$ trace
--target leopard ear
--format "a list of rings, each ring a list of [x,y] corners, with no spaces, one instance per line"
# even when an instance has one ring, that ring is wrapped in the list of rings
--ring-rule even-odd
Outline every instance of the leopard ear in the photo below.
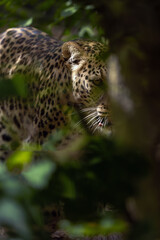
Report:
[[[62,46],[62,55],[65,61],[66,61],[70,64],[75,64],[79,62],[81,58],[82,52],[82,50],[79,45],[75,42],[69,41],[70,42],[65,42]]]

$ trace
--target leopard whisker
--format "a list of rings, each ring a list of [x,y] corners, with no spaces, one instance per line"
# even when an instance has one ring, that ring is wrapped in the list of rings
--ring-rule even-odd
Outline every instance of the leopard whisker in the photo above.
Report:
[[[90,114],[86,116],[82,119],[77,122],[74,127],[76,128],[77,127],[84,121],[82,120],[87,120],[89,117],[89,120],[92,116],[93,119],[96,117],[95,115],[98,115],[94,112],[90,113]],[[93,117],[94,115],[94,118]]]
[[[100,119],[99,119],[93,123],[92,126],[93,127],[100,122]]]
[[[87,123],[87,125],[94,120],[97,116],[97,113],[95,116],[90,119]]]
[[[108,122],[108,119],[106,117],[104,121],[104,126],[106,126]]]
[[[78,128],[76,127],[80,126],[81,122],[82,124],[83,119],[79,120],[74,126],[74,128]]]
[[[84,120],[89,118],[95,115],[97,116],[98,115],[94,112],[88,115],[83,118]]]
[[[98,128],[100,127],[97,125],[92,132],[94,135],[94,133],[97,129]]]
[[[90,128],[94,128],[95,125],[98,125],[101,120],[102,119],[98,118],[97,121],[93,122],[91,126],[90,127]]]
[[[91,108],[86,108],[79,110],[82,112],[95,111],[97,109],[94,107],[89,107]]]

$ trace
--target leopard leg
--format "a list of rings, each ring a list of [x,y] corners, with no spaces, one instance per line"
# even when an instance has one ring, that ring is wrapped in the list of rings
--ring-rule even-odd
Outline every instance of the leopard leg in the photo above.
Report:
[[[10,144],[12,139],[7,130],[2,120],[0,118],[0,161],[4,161],[7,157],[10,151]]]
[[[15,132],[14,124],[12,127],[12,121],[9,120],[9,119],[1,109],[0,110],[0,161],[5,161],[7,158],[15,148],[17,146],[18,146],[18,137],[16,130]]]
[[[62,230],[59,230],[55,231],[55,232],[51,234],[51,240],[70,240],[71,238]]]
[[[49,235],[51,240],[67,240],[69,239],[67,235],[64,231],[58,229],[58,222],[62,219],[64,215],[63,212],[63,208],[62,204],[53,204],[53,205],[45,207],[43,210],[45,222],[45,226],[44,226],[46,233],[47,231]]]

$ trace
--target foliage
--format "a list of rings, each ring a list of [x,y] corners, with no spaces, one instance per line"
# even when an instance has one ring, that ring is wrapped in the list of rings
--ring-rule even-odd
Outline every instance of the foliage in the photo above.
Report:
[[[55,29],[58,35],[54,37],[58,37],[59,29],[64,39],[73,39],[77,37],[81,37],[99,39],[103,36],[103,29],[97,23],[99,20],[99,16],[94,9],[94,5],[86,5],[84,10],[82,5],[74,3],[74,5],[71,0],[65,1],[62,0],[58,1],[53,0],[51,1],[40,1],[36,0],[32,1],[28,0],[22,3],[21,4],[18,0],[14,1],[10,0],[11,1],[1,1],[0,6],[1,6],[1,10],[0,14],[1,18],[0,26],[1,28],[22,26],[28,26],[32,25],[46,32],[51,33]]]
[[[0,5],[0,26],[1,30],[11,27],[24,26],[34,26],[58,38],[65,40],[81,37],[110,42],[109,72],[112,66],[116,66],[113,71],[117,77],[118,84],[110,87],[113,92],[112,98],[113,116],[115,123],[115,137],[99,136],[91,136],[86,134],[66,148],[61,151],[56,151],[56,144],[65,137],[66,133],[65,129],[53,135],[41,146],[19,144],[17,151],[7,160],[6,166],[0,164],[0,224],[7,226],[13,239],[34,239],[35,235],[39,239],[48,239],[43,230],[44,220],[41,210],[44,203],[47,204],[64,202],[65,219],[60,222],[60,228],[64,229],[73,236],[107,234],[122,232],[129,240],[159,239],[159,209],[155,186],[159,179],[159,166],[152,157],[159,153],[152,153],[159,131],[159,83],[155,80],[159,79],[159,72],[157,68],[159,55],[157,50],[159,43],[159,33],[157,25],[158,2],[141,1],[135,2],[129,0],[121,1],[117,0],[111,1],[77,1],[49,0],[45,1],[31,0],[22,1],[16,0],[1,0]],[[18,75],[9,81],[1,77],[0,82],[0,100],[13,96],[25,98],[28,94],[25,79]],[[125,98],[127,103],[131,100],[133,108],[128,111],[123,105]],[[118,91],[118,97],[114,94]]]
[[[54,201],[55,202],[63,201],[64,205],[64,210],[67,220],[63,220],[59,226],[74,236],[82,235],[109,234],[116,232],[125,232],[128,228],[128,224],[124,218],[123,212],[125,209],[124,199],[131,197],[135,192],[136,186],[139,178],[147,172],[148,164],[141,154],[135,153],[130,150],[126,151],[112,141],[101,137],[96,137],[84,136],[83,145],[79,145],[76,159],[68,155],[64,162],[63,153],[54,156],[47,152],[39,152],[35,162],[30,163],[33,153],[17,151],[8,159],[7,164],[9,169],[17,170],[20,166],[18,160],[21,157],[22,164],[26,163],[21,174],[16,175],[9,171],[2,165],[0,175],[1,181],[0,185],[1,197],[0,199],[3,210],[0,215],[0,222],[11,226],[22,239],[27,239],[36,234],[32,227],[33,223],[40,227],[42,223],[40,220],[42,218],[40,210],[43,203],[50,204]],[[104,205],[107,203],[107,210],[104,210],[102,206],[98,209],[97,203]],[[17,215],[21,215],[21,229],[18,228],[19,218],[17,220]],[[79,154],[83,149],[84,155]],[[137,164],[139,167],[139,171],[137,171]],[[119,172],[121,173],[122,177],[119,177]],[[14,208],[15,214],[12,213]],[[119,209],[118,213],[115,209]],[[101,153],[99,150],[101,147]],[[11,209],[9,212],[7,209]]]
[[[19,75],[15,75],[12,79],[8,79],[0,78],[0,90],[1,88],[0,100],[3,100],[9,97],[16,96],[22,97],[25,98],[27,97],[27,87],[25,83],[25,76]]]

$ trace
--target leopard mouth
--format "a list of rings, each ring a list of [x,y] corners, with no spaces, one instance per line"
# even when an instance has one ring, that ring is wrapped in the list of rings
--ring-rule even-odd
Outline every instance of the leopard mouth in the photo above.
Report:
[[[82,122],[83,120],[86,124],[87,128],[91,130],[92,133],[94,133],[98,131],[101,131],[106,128],[110,128],[112,124],[110,119],[108,115],[108,112],[104,111],[100,112],[99,110],[98,112],[96,108],[83,108],[82,110],[81,108],[82,116]]]
[[[97,116],[97,120],[100,120],[98,122],[98,126],[102,128],[106,127],[107,126],[108,127],[112,125],[111,121],[105,116],[106,117],[103,117]]]

